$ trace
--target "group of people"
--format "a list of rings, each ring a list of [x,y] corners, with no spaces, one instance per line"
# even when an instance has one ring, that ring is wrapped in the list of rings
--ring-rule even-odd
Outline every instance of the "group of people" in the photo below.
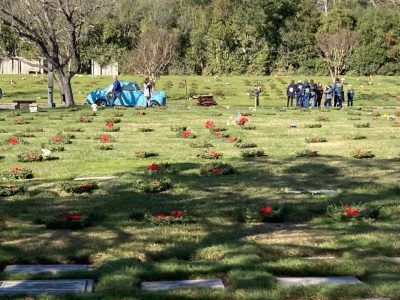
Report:
[[[122,91],[122,88],[117,76],[118,75],[113,75],[113,85],[109,92],[112,95],[110,107],[114,106],[114,102],[118,99],[120,100],[122,106],[123,105],[124,105],[121,95]],[[143,88],[143,93],[146,100],[146,103],[147,107],[151,107],[151,94],[153,89],[153,85],[152,81],[148,78],[147,77],[144,81]]]
[[[342,107],[345,100],[344,81],[336,78],[333,86],[328,83],[324,88],[320,82],[316,83],[311,79],[310,81],[306,80],[303,83],[301,80],[296,84],[293,79],[288,86],[286,91],[287,97],[287,107],[293,106],[293,100],[296,99],[296,107],[308,108],[311,104],[311,108],[321,107],[321,103],[324,96],[324,107],[332,107],[332,100],[334,101],[333,106],[336,107]],[[349,83],[347,93],[347,106],[353,106],[354,92],[352,86]]]

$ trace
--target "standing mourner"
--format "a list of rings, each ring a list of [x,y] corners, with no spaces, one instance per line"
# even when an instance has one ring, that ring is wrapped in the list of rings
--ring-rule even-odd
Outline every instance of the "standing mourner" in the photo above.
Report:
[[[304,82],[302,94],[303,108],[308,108],[309,104],[310,97],[311,91],[310,85],[306,79]]]
[[[353,88],[352,89],[352,85],[349,84],[348,87],[347,95],[348,101],[348,107],[353,106],[353,102],[354,94],[355,94]]]
[[[333,88],[334,92],[335,107],[342,107],[343,97],[343,84],[340,80],[339,78],[336,78]]]
[[[0,100],[2,97],[2,89],[0,87]]]
[[[255,85],[253,90],[253,94],[255,101],[255,107],[259,106],[259,97],[261,92],[261,88],[258,83],[257,85]]]
[[[121,97],[122,89],[120,82],[118,80],[117,75],[113,75],[113,86],[110,90],[109,93],[112,94],[111,105],[110,103],[111,108],[113,106],[116,99],[119,99],[120,101],[120,105],[123,105],[123,102]]]
[[[323,87],[321,83],[322,82],[318,82],[316,89],[316,98],[317,106],[320,107],[321,105],[321,103],[324,91]]]
[[[301,80],[299,80],[296,86],[296,106],[298,107],[302,107],[303,97],[302,99],[303,88],[303,84]]]
[[[325,97],[324,107],[331,107],[332,104],[333,90],[332,86],[328,83],[326,86],[324,91]]]
[[[310,100],[312,107],[312,108],[316,107],[316,88],[317,88],[315,83],[314,82],[312,78],[310,81]]]
[[[296,86],[294,82],[294,80],[292,80],[287,88],[287,107],[289,107],[289,103],[290,101],[290,106],[293,106],[293,100],[295,96],[296,92]]]
[[[144,83],[144,96],[146,100],[146,106],[149,107],[151,106],[151,100],[152,82],[148,79],[150,78],[145,78]]]

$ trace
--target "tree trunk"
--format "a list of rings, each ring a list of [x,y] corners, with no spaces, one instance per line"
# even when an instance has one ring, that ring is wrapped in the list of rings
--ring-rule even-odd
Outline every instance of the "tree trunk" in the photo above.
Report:
[[[71,106],[75,106],[75,104],[72,91],[71,80],[72,76],[69,73],[65,74],[61,74],[59,71],[59,77],[61,93],[61,98],[65,105],[69,107]]]

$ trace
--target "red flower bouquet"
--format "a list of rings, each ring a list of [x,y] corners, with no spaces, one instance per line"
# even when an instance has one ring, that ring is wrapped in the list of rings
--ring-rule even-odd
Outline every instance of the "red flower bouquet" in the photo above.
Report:
[[[105,126],[109,128],[110,128],[114,126],[114,123],[112,122],[106,122]]]
[[[244,125],[248,122],[248,118],[244,117],[240,117],[236,120],[236,124],[239,125]]]
[[[268,205],[260,209],[260,213],[267,215],[267,214],[271,214],[273,211],[272,207]]]
[[[18,139],[17,139],[13,137],[9,138],[8,138],[7,142],[10,144],[14,145],[18,144]]]
[[[210,120],[207,120],[205,123],[205,128],[215,127],[215,125],[214,121]]]

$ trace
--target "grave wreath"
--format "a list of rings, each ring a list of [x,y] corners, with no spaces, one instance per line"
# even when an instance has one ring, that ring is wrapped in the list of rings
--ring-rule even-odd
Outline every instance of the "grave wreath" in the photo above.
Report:
[[[380,207],[375,206],[371,205],[363,204],[360,203],[351,205],[347,203],[345,204],[339,204],[341,205],[332,204],[328,205],[327,210],[327,215],[335,220],[340,221],[360,221],[362,220],[367,221],[371,221],[375,220],[379,217],[380,213]]]
[[[25,168],[13,167],[13,168],[5,170],[3,170],[1,174],[2,174],[3,177],[9,179],[29,179],[33,178],[33,174],[32,170]]]
[[[297,152],[296,153],[296,157],[313,157],[318,156],[318,151],[307,149]]]
[[[373,151],[367,151],[363,150],[359,149],[361,150],[357,150],[353,153],[353,157],[359,159],[369,158],[373,158],[376,156],[371,152]]]
[[[144,181],[140,179],[135,182],[134,184],[134,188],[138,191],[144,192],[147,193],[158,193],[169,190],[169,189],[173,188],[173,184],[170,178],[163,178],[163,179],[155,180],[150,180]]]
[[[241,156],[245,158],[254,157],[261,157],[266,155],[262,149],[251,149],[249,150],[241,151]]]
[[[175,167],[170,164],[166,163],[154,164],[155,163],[147,165],[147,170],[149,175],[156,174],[161,174],[159,173],[168,174],[177,174],[178,172],[178,171]]]
[[[283,215],[284,211],[284,207],[274,207],[270,205],[265,205],[258,209],[246,207],[247,208],[240,208],[235,211],[235,215],[237,219],[237,221],[247,223],[262,223],[260,222],[277,223],[284,222],[284,217]]]
[[[176,210],[169,213],[170,214],[164,213],[160,213],[156,215],[153,215],[147,212],[144,216],[144,220],[145,220],[153,225],[157,226],[174,225],[178,224],[181,225],[186,224],[193,223],[194,219],[185,212],[180,210]]]
[[[104,219],[104,215],[95,213],[90,213],[86,215],[78,214],[62,213],[56,217],[42,218],[38,218],[35,222],[41,225],[45,225],[47,229],[54,230],[60,230],[64,229],[71,230],[79,230],[88,227],[95,226],[96,224]]]
[[[78,194],[87,193],[91,193],[95,190],[99,188],[97,183],[92,181],[88,181],[90,182],[79,183],[65,182],[60,183],[60,189],[68,193],[74,193]]]
[[[317,136],[313,136],[305,139],[306,143],[318,143],[327,142],[327,139],[323,137]]]
[[[215,162],[203,165],[200,169],[200,175],[205,176],[225,175],[234,174],[234,169],[232,165],[224,163]]]
[[[25,187],[23,186],[19,186],[11,184],[9,185],[0,185],[0,197],[4,197],[11,196],[25,192]]]
[[[246,148],[253,148],[257,147],[257,144],[250,142],[244,142],[240,140],[239,140],[235,142],[235,147],[243,149]]]
[[[192,141],[194,142],[190,142],[189,146],[193,148],[206,148],[214,146],[212,144],[207,142],[208,141]]]
[[[33,150],[34,151],[27,151],[20,153],[17,154],[17,160],[20,162],[35,162],[42,161],[43,159],[42,152]]]
[[[137,158],[142,158],[155,157],[159,155],[158,153],[149,151],[137,151],[136,150],[135,155]]]
[[[197,158],[198,157],[205,159],[218,159],[223,156],[223,154],[218,152],[214,150],[211,150],[207,152],[204,152],[197,154]]]

